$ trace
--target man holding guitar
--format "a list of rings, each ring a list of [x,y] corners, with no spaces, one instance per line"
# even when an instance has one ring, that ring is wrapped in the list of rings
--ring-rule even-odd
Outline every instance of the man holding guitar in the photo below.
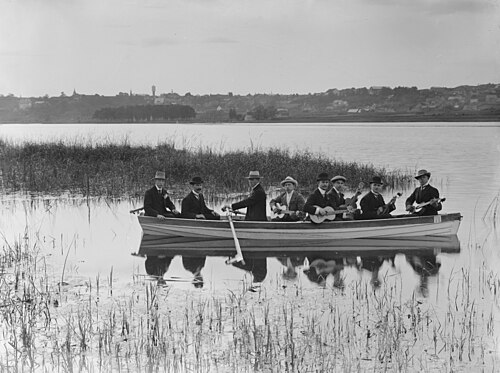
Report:
[[[395,209],[395,201],[400,194],[400,193],[393,197],[388,204],[386,204],[381,194],[383,183],[379,176],[374,176],[370,182],[371,191],[368,193],[361,199],[360,204],[362,212],[360,219],[379,219],[390,218],[393,216],[389,213]]]
[[[271,209],[276,216],[271,220],[276,221],[298,221],[303,219],[304,215],[303,208],[305,203],[305,199],[299,192],[295,190],[298,184],[296,180],[289,176],[288,176],[281,182],[281,186],[284,187],[285,191],[275,198],[270,201],[270,205]]]
[[[317,180],[318,184],[318,188],[308,197],[304,206],[303,210],[311,216],[324,217],[328,215],[328,210],[332,210],[333,208],[332,202],[327,193],[330,181],[328,174],[323,172],[318,175]]]
[[[419,182],[420,184],[406,200],[406,211],[419,216],[437,215],[442,208],[441,202],[446,199],[439,199],[439,190],[429,184],[431,173],[424,169],[418,171],[415,177]],[[412,205],[417,202],[417,207]]]

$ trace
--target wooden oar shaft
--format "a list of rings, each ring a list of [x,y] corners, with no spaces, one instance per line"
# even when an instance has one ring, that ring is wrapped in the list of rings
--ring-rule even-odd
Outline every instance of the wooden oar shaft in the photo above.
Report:
[[[240,261],[244,264],[245,264],[242,253],[238,238],[237,237],[233,222],[230,213],[228,213],[227,217],[229,222],[231,231],[233,236],[234,244],[235,242],[236,254],[237,254],[234,261]],[[229,264],[233,262],[233,261],[228,261],[225,263]]]

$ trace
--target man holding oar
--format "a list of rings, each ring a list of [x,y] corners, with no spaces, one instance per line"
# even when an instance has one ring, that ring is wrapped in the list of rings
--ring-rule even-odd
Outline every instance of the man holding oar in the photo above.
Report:
[[[155,184],[152,188],[146,191],[144,201],[145,216],[157,217],[159,219],[164,219],[168,217],[176,217],[180,214],[171,200],[170,200],[168,192],[163,188],[165,183],[165,172],[161,171],[157,171],[154,178]]]
[[[420,186],[416,188],[406,201],[406,210],[411,213],[421,216],[437,215],[442,208],[440,201],[445,199],[439,199],[439,190],[429,184],[431,173],[424,169],[418,171],[414,178],[420,182]],[[415,207],[412,203],[422,204],[427,203],[420,211],[415,211]]]
[[[259,171],[250,171],[248,177],[247,177],[251,192],[249,197],[241,201],[234,203],[231,206],[227,205],[222,208],[223,212],[228,208],[235,210],[242,208],[247,208],[245,219],[247,221],[267,221],[266,206],[266,194],[260,183],[261,179]]]

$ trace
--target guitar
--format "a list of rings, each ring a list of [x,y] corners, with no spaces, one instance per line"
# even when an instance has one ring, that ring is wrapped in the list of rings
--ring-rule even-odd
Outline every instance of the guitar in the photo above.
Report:
[[[273,217],[276,218],[282,218],[286,215],[284,214],[290,214],[296,211],[287,210],[286,206],[282,206],[278,203],[276,203],[276,209],[278,210],[277,212],[273,212]]]
[[[431,204],[435,202],[438,203],[443,202],[447,199],[446,198],[442,198],[436,199],[434,198],[427,202],[424,202],[417,205],[413,208],[413,211],[418,212],[424,207]]]
[[[336,219],[336,215],[339,214],[348,212],[352,211],[350,209],[336,210],[335,210],[330,206],[328,206],[323,209],[327,212],[325,215],[320,215],[310,214],[309,216],[312,222],[318,224],[322,223],[326,220],[332,221]],[[317,208],[321,206],[318,206],[314,205]]]
[[[391,200],[385,205],[381,207],[377,210],[377,214],[380,215],[384,215],[389,213],[390,211],[390,206],[394,204],[397,198],[401,197],[403,193],[399,192],[394,196],[393,196]]]

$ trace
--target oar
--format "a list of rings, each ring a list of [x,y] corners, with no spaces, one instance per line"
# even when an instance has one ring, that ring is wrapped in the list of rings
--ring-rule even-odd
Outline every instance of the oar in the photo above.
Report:
[[[228,265],[237,262],[242,262],[242,264],[245,264],[240,245],[236,233],[232,219],[231,215],[231,211],[230,209],[226,209],[227,213],[227,217],[229,222],[235,245],[236,251],[236,255],[234,258],[230,258],[226,260],[226,264]]]
[[[144,207],[141,207],[136,209],[130,210],[130,213],[135,213],[144,209]]]

